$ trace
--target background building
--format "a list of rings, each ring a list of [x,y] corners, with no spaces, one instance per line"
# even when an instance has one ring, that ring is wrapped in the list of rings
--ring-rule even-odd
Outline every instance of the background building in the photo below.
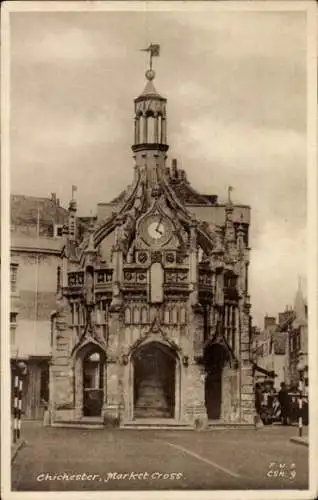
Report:
[[[35,419],[42,418],[45,406],[49,400],[49,363],[51,355],[51,315],[55,308],[56,302],[56,284],[61,252],[63,244],[63,227],[68,224],[69,212],[60,205],[59,200],[53,192],[50,198],[41,198],[19,195],[11,195],[11,255],[10,270],[11,292],[10,331],[11,365],[13,370],[17,361],[22,360],[27,363],[27,374],[24,380],[23,403],[23,410],[26,418]],[[85,221],[79,220],[79,229],[85,228]]]
[[[281,382],[285,381],[287,376],[287,364],[286,359],[288,344],[288,338],[286,333],[281,332],[279,322],[277,323],[275,317],[264,316],[264,329],[258,332],[254,339],[254,354],[256,365],[264,371],[259,370],[255,372],[256,381],[261,381],[269,379],[274,381],[274,387],[279,390]]]
[[[263,380],[270,377],[274,380],[275,388],[279,389],[282,381],[292,387],[297,388],[300,378],[308,379],[308,337],[307,306],[299,283],[293,307],[287,306],[284,312],[279,313],[277,318],[273,317],[265,316],[263,330],[254,331],[253,342],[253,356],[256,364],[265,371],[256,373],[256,380]]]
[[[299,381],[304,379],[308,386],[308,313],[306,301],[303,294],[300,281],[299,283],[295,298],[293,314],[293,317],[288,320],[283,327],[282,330],[288,332],[288,357],[287,361],[288,367],[288,383],[294,387],[299,386]]]

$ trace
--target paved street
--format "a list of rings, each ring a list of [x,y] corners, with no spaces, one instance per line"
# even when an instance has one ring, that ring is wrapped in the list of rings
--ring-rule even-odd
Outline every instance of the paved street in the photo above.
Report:
[[[297,434],[297,428],[276,426],[266,427],[260,430],[222,430],[205,432],[150,430],[88,430],[45,428],[34,422],[27,422],[24,426],[24,438],[28,442],[19,452],[12,469],[12,488],[19,491],[96,490],[197,489],[295,489],[306,489],[308,478],[308,448],[290,442],[289,438]],[[280,469],[280,477],[274,477]]]

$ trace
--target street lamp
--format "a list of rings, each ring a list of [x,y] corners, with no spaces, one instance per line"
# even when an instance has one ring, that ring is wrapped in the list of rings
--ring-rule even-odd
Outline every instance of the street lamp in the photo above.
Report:
[[[23,378],[27,373],[27,365],[22,361],[18,361],[15,366],[14,389],[14,419],[13,440],[14,444],[20,438],[21,434],[21,426],[22,404]]]

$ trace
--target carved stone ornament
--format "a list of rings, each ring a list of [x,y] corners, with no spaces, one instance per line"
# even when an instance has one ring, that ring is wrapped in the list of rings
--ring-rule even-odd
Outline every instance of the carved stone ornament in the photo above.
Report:
[[[159,251],[154,251],[153,253],[152,251],[151,258],[151,262],[154,263],[161,263],[162,257],[161,252]]]
[[[152,323],[150,330],[151,333],[158,333],[161,329],[161,325],[159,315],[160,314],[156,314],[156,315]]]
[[[124,354],[123,356],[122,354],[121,360],[121,364],[126,366],[128,363],[128,355]]]

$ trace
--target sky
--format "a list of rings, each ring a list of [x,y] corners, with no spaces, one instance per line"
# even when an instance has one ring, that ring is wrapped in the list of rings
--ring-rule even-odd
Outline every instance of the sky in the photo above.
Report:
[[[91,12],[11,13],[11,114],[10,129],[11,151],[11,193],[46,197],[55,192],[65,206],[70,199],[72,184],[78,187],[79,215],[95,212],[97,203],[110,201],[132,181],[134,164],[131,149],[133,138],[133,99],[141,93],[145,85],[144,73],[147,68],[147,54],[138,50],[153,42],[161,43],[161,56],[154,60],[156,89],[167,98],[169,160],[175,157],[195,189],[204,193],[218,194],[220,201],[225,200],[228,185],[233,185],[232,202],[250,205],[252,210],[251,237],[250,290],[254,322],[262,327],[264,314],[275,315],[293,303],[299,276],[306,282],[306,20],[304,12],[256,12],[240,11],[186,12],[182,11],[154,12],[145,10],[140,12]]]

